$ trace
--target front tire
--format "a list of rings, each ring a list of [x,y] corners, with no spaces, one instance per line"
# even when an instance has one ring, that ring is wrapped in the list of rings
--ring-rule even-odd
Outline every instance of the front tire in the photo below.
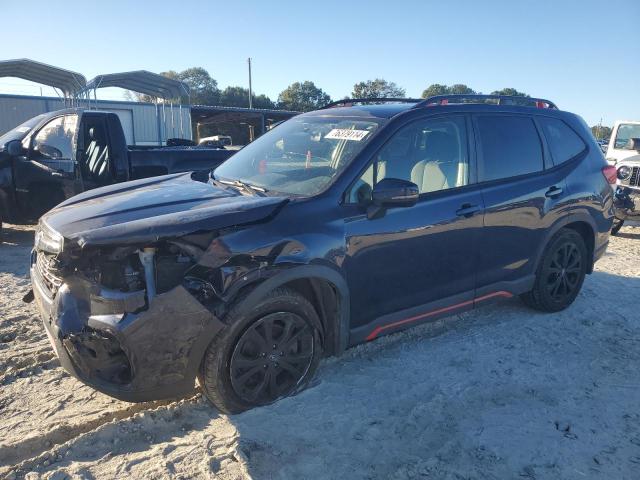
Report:
[[[198,378],[205,395],[220,411],[227,413],[239,413],[254,407],[274,403],[277,399],[296,393],[305,387],[314,374],[322,354],[322,349],[318,328],[320,324],[315,308],[303,297],[290,289],[280,288],[272,292],[248,313],[242,313],[238,303],[227,315],[227,326],[211,343],[206,351]]]
[[[576,231],[569,229],[562,229],[553,237],[546,248],[538,268],[533,289],[521,296],[524,303],[533,308],[547,312],[555,312],[563,310],[573,303],[581,288],[587,271],[587,250],[584,239]]]

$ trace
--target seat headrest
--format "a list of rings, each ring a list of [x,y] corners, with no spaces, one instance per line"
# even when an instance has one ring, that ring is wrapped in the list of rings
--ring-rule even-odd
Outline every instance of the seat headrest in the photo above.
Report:
[[[88,133],[91,140],[94,140],[95,138],[95,131],[94,127],[91,127]]]

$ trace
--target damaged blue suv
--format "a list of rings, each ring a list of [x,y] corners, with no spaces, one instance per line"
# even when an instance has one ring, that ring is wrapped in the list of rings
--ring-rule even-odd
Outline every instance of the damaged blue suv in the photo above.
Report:
[[[222,412],[239,412],[297,392],[309,382],[322,356],[339,354],[350,346],[414,325],[504,298],[519,296],[531,307],[548,312],[563,310],[575,300],[586,276],[606,250],[613,218],[613,187],[616,171],[608,165],[584,121],[574,114],[561,112],[549,100],[496,96],[442,96],[422,100],[400,99],[345,100],[290,119],[242,149],[212,173],[197,172],[145,179],[88,191],[66,201],[40,218],[31,263],[32,288],[47,332],[63,367],[81,381],[122,400],[143,401],[177,396],[193,391],[197,378],[205,394]]]

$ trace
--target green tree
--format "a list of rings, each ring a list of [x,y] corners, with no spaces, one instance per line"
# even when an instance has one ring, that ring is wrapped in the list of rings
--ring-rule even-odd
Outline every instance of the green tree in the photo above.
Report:
[[[605,126],[600,125],[596,125],[591,127],[592,134],[593,134],[596,139],[600,140],[605,139],[605,140],[610,138],[612,132],[612,128]]]
[[[215,105],[219,102],[220,92],[217,85],[217,81],[211,77],[207,70],[201,67],[192,67],[181,72],[177,75],[177,79],[185,82],[190,87],[190,98],[192,104],[209,105]]]
[[[477,93],[477,92],[466,85],[464,84],[455,84],[449,87],[448,88],[449,92],[447,93],[452,94],[467,94],[472,95]]]
[[[177,99],[172,99],[183,103],[187,103],[205,105],[216,105],[219,100],[220,92],[215,81],[204,68],[198,67],[193,67],[180,72],[170,70],[159,74],[168,78],[185,82],[189,87],[190,91],[190,95],[184,95]],[[148,95],[136,92],[127,92],[126,97],[132,99],[136,99],[137,101],[150,103],[154,101],[154,98]]]
[[[278,95],[278,107],[284,109],[304,112],[320,108],[331,101],[331,97],[310,81],[296,82],[289,86]]]
[[[229,86],[220,93],[219,105],[237,107],[249,107],[249,91],[245,88],[237,86]],[[275,108],[275,104],[270,98],[263,94],[257,96],[255,95],[252,96],[252,104],[253,108],[271,109]]]
[[[517,96],[524,97],[529,97],[531,96],[523,92],[519,92],[519,91],[513,88],[504,88],[502,89],[491,92],[491,95]]]
[[[422,98],[428,98],[432,96],[440,95],[463,94],[476,94],[476,92],[465,84],[456,84],[449,86],[441,84],[431,84],[428,88],[424,90],[422,94]]]
[[[442,84],[433,84],[428,87],[422,93],[422,98],[428,98],[432,96],[440,95],[444,95],[449,93],[447,86]]]
[[[253,95],[253,108],[270,109],[274,109],[277,107],[275,102],[274,102],[267,96],[263,94],[258,95]]]
[[[354,85],[352,95],[351,93],[352,98],[369,98],[392,97],[390,98],[404,97],[406,94],[406,90],[398,86],[393,82],[389,82],[380,78],[375,78],[377,79],[359,82]]]

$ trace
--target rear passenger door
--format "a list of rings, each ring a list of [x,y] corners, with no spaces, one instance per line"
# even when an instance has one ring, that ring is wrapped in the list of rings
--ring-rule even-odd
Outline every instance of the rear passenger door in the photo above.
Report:
[[[537,254],[546,238],[547,229],[562,217],[562,203],[567,193],[562,169],[554,168],[542,134],[533,116],[512,114],[478,114],[473,116],[478,162],[478,179],[481,185],[485,208],[483,229],[480,237],[476,297],[481,297],[501,290],[517,294],[528,290],[534,278]]]

